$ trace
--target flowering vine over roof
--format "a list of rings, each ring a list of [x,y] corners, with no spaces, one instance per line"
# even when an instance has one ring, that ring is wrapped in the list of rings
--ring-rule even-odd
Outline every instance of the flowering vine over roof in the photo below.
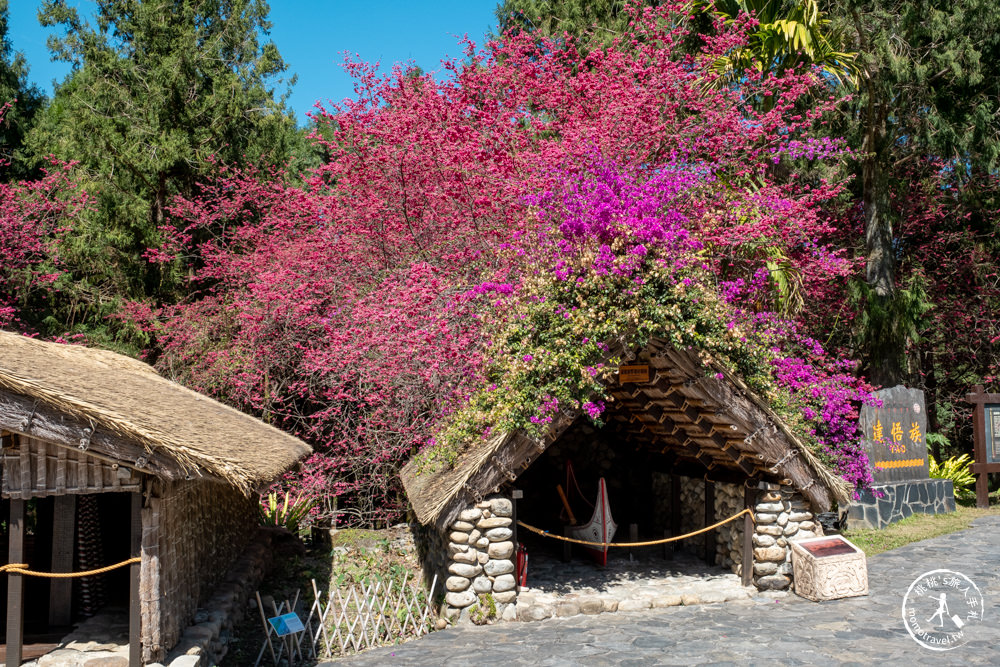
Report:
[[[490,299],[495,314],[485,355],[486,385],[446,422],[416,461],[417,467],[453,466],[467,449],[498,434],[522,433],[536,439],[551,436],[551,426],[566,409],[602,422],[615,398],[610,388],[623,353],[647,348],[654,341],[672,350],[699,350],[711,357],[717,381],[728,374],[740,379],[746,394],[779,423],[791,442],[804,444],[806,455],[835,471],[852,487],[866,488],[872,481],[866,456],[856,441],[857,405],[872,400],[867,386],[850,375],[849,361],[829,359],[819,344],[773,313],[746,307],[766,285],[743,281],[720,281],[710,265],[710,248],[692,232],[718,202],[719,187],[711,176],[667,168],[648,175],[597,159],[584,171],[566,175],[565,187],[540,195],[532,201],[540,224],[537,232],[523,234],[506,247],[511,271],[470,291],[469,298]],[[785,202],[761,199],[756,204],[762,216]]]

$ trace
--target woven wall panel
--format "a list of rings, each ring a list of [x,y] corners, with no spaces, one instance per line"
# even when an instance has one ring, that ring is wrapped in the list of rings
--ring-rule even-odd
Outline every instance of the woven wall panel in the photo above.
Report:
[[[158,637],[152,629],[147,635],[150,641],[146,660],[161,659],[159,651],[168,649],[176,643],[182,630],[189,625],[200,604],[206,600],[244,549],[257,527],[256,499],[248,499],[231,487],[222,484],[202,481],[167,483],[160,481],[155,486],[158,497],[150,498],[149,507],[144,511],[157,521],[156,535],[144,535],[144,551],[147,544],[156,548],[155,568],[159,571],[158,584],[151,578],[144,590],[151,607],[154,596],[158,602]],[[144,518],[144,533],[150,528]]]

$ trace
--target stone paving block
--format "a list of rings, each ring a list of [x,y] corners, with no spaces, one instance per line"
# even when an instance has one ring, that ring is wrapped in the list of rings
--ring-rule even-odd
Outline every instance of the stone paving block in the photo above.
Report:
[[[651,600],[648,598],[632,598],[619,601],[617,611],[621,612],[646,610],[651,608]]]
[[[579,603],[580,613],[590,615],[602,613],[603,609],[603,602],[599,597],[593,596],[588,596],[580,598]]]
[[[682,597],[679,595],[666,595],[653,599],[652,604],[652,608],[659,608],[677,606],[681,605],[682,601]]]
[[[556,605],[555,614],[558,617],[563,617],[574,616],[580,614],[580,604],[573,600],[566,600]]]

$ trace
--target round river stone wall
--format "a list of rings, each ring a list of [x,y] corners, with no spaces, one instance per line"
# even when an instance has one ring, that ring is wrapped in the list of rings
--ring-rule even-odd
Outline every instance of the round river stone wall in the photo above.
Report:
[[[464,509],[438,543],[443,547],[445,602],[441,615],[450,620],[513,620],[516,616],[515,604],[517,595],[511,500],[501,495],[494,495]],[[754,585],[761,590],[782,590],[790,588],[792,582],[791,541],[824,535],[823,530],[805,498],[792,487],[765,483],[765,488],[758,490],[753,508],[756,520],[752,541]],[[739,574],[742,569],[742,520],[738,520],[713,532],[716,540],[715,563]],[[682,510],[682,525],[690,529],[703,525],[703,486],[685,478],[682,482]],[[742,506],[743,489],[741,485],[715,484],[715,513],[721,517],[734,515]],[[694,512],[701,504],[701,516]]]
[[[463,510],[449,528],[447,545],[448,559],[444,616],[453,619],[460,616],[467,616],[474,606],[496,618],[501,618],[509,605],[515,601],[517,594],[516,590],[512,520],[512,501],[505,497],[496,494]]]
[[[769,484],[768,488],[759,492],[754,509],[756,520],[755,533],[753,537],[754,583],[759,590],[781,590],[789,588],[792,582],[792,567],[790,542],[824,535],[822,526],[816,519],[804,497],[792,487]]]

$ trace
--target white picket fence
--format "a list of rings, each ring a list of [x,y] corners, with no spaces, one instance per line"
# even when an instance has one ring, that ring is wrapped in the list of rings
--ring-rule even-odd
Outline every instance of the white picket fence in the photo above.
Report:
[[[261,612],[267,634],[254,667],[258,666],[269,650],[273,663],[277,666],[284,658],[290,665],[296,661],[342,656],[375,647],[395,644],[427,634],[433,627],[432,601],[437,579],[436,575],[427,594],[417,585],[408,585],[408,572],[402,582],[377,580],[330,590],[324,595],[312,579],[314,601],[306,614],[301,609],[299,592],[293,600],[274,604],[274,616],[294,611],[302,618],[304,630],[280,639]]]

